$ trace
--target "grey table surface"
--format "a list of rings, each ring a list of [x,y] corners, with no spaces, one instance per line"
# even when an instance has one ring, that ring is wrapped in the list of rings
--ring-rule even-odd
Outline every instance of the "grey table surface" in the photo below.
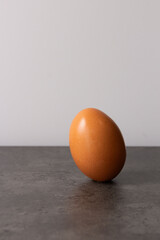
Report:
[[[95,240],[108,239],[150,239],[160,239],[160,148],[153,148],[137,147],[127,148],[127,160],[124,168],[117,178],[113,181],[109,183],[99,183],[91,180],[82,174],[75,165],[71,157],[70,152],[68,147],[0,147],[0,240],[31,240],[72,239],[76,240],[89,239]]]

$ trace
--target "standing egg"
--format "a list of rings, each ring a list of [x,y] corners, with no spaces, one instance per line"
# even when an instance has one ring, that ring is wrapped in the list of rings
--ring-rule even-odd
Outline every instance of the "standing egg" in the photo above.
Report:
[[[113,120],[100,110],[93,108],[88,108],[79,112],[73,120],[71,124],[69,135],[69,142],[71,154],[76,164],[81,171],[90,178],[97,181],[107,181],[111,180],[117,176],[123,167],[125,162],[126,154],[125,144],[121,133],[118,127]]]

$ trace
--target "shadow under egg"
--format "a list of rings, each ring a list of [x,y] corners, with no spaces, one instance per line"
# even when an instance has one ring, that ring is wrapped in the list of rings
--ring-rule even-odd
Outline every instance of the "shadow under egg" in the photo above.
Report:
[[[79,214],[82,218],[83,214],[85,219],[88,216],[93,217],[93,218],[97,215],[106,217],[115,212],[116,208],[118,207],[119,203],[123,197],[123,194],[119,186],[115,181],[103,182],[97,182],[93,180],[89,180],[85,182],[84,182],[77,186],[76,186],[68,199],[68,206],[70,210],[70,214]]]

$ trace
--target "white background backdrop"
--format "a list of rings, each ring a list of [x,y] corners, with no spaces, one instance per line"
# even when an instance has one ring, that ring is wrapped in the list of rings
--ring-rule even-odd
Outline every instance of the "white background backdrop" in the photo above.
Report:
[[[68,134],[71,121],[80,110],[87,107],[96,107],[107,113],[120,127],[127,145],[160,145],[160,0],[150,0],[109,0],[26,0],[0,0],[0,145],[68,145]]]

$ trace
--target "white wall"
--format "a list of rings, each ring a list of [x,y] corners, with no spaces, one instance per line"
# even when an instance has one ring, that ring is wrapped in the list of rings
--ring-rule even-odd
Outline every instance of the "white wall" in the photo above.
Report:
[[[109,0],[20,0],[0,0],[0,145],[68,145],[68,133],[70,124],[75,115],[82,109],[88,107],[96,107],[102,110],[115,120],[121,129],[127,145],[160,145],[160,0]]]

